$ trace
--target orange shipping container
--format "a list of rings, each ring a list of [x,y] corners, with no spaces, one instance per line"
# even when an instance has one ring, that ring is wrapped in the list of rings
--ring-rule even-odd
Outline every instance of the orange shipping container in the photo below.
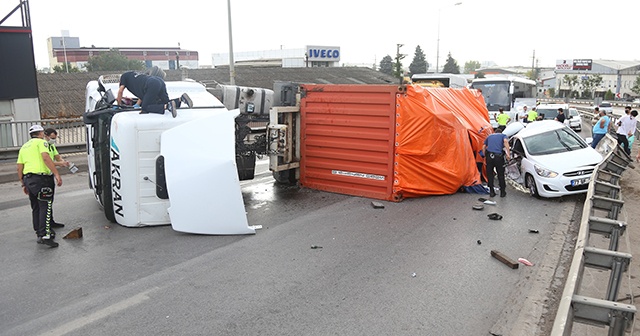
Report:
[[[425,88],[418,86],[371,85],[315,85],[302,85],[301,114],[301,145],[300,182],[302,186],[326,191],[385,200],[399,201],[403,198],[456,193],[460,187],[476,185],[480,179],[474,157],[476,151],[481,149],[484,138],[492,132],[483,98],[478,92],[467,89]]]

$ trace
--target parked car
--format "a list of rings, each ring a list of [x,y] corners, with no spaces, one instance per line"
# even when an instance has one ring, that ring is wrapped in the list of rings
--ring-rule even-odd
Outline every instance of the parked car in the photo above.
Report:
[[[610,102],[604,101],[602,101],[598,106],[600,110],[605,112],[608,114],[612,114],[613,112],[613,106]]]
[[[578,132],[581,132],[582,126],[582,119],[581,115],[576,108],[569,108],[568,114],[567,116],[569,123],[570,128]]]
[[[552,120],[544,120],[529,124],[510,139],[511,149],[524,186],[528,188],[532,196],[540,196],[548,198],[587,192],[589,182],[595,167],[602,159],[602,155],[592,148],[577,134],[567,126]]]

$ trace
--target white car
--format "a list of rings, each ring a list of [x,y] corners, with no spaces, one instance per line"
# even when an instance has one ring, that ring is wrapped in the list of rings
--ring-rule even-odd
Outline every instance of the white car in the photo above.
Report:
[[[529,190],[532,196],[540,196],[548,198],[587,192],[588,186],[595,166],[601,162],[602,156],[596,150],[592,148],[577,134],[567,126],[552,120],[545,120],[529,124],[510,139],[511,148],[522,182]]]
[[[568,114],[567,118],[568,118],[570,128],[578,132],[582,131],[582,118],[580,114],[576,108],[569,108]]]
[[[598,106],[600,111],[604,111],[605,113],[609,115],[613,113],[613,106],[610,102],[604,101],[602,101]]]

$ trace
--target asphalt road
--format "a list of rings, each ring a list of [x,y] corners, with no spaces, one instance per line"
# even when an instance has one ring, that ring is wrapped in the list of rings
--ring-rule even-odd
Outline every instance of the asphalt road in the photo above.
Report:
[[[399,203],[384,202],[385,209],[374,209],[369,199],[276,185],[267,171],[254,180],[241,183],[250,225],[264,225],[251,236],[205,236],[177,233],[169,227],[125,228],[107,221],[87,187],[86,173],[65,176],[64,185],[57,189],[54,218],[68,226],[57,231],[60,237],[75,227],[83,227],[84,237],[78,240],[59,240],[60,248],[52,249],[37,244],[31,227],[29,202],[16,183],[0,184],[0,335],[417,335],[489,335],[491,329],[509,328],[527,300],[539,298],[538,308],[547,310],[548,297],[561,282],[545,277],[564,268],[557,251],[571,236],[565,233],[578,196],[554,200],[537,200],[510,187],[506,198],[497,198],[497,206],[487,205],[483,212],[470,209],[480,195],[459,193],[455,195],[409,199]],[[495,248],[515,260],[522,256],[537,265],[513,270],[489,255]],[[498,212],[505,217],[500,221],[488,220],[487,213]],[[203,209],[203,217],[217,218]],[[539,230],[539,234],[528,233],[529,228]]]

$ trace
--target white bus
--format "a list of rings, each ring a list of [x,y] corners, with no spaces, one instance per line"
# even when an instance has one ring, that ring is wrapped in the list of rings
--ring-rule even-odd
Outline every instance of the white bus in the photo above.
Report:
[[[412,75],[411,80],[413,84],[415,84],[426,87],[440,87],[461,88],[469,86],[467,80],[464,76],[454,74],[444,73],[439,73],[437,74],[416,74]]]
[[[531,101],[535,101],[537,90],[535,81],[519,77],[511,76],[507,77],[500,77],[478,78],[474,79],[471,83],[470,88],[480,90],[484,98],[489,114],[490,121],[494,127],[498,127],[494,116],[498,114],[499,108],[503,108],[504,112],[510,116],[512,121],[517,121],[520,111],[515,108],[517,99]],[[529,110],[534,106],[528,106]]]

